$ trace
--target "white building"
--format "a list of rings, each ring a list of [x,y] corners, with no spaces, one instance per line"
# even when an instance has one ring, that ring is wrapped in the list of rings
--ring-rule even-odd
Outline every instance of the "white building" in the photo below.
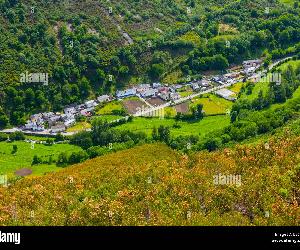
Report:
[[[103,96],[99,96],[97,99],[98,102],[101,103],[110,101],[110,97],[107,95],[101,95]]]
[[[243,66],[244,68],[255,67],[260,66],[262,64],[262,60],[258,59],[254,59],[256,60],[248,60],[243,62]]]
[[[85,102],[86,109],[87,108],[92,108],[97,106],[97,103],[93,100],[92,100]]]
[[[64,109],[64,113],[68,115],[72,115],[76,114],[76,108],[74,107],[69,107]]]
[[[236,100],[235,93],[225,88],[223,89],[221,89],[217,91],[216,92],[217,95],[227,100],[233,101]]]
[[[175,100],[176,100],[180,99],[180,95],[177,93],[170,93],[170,99],[174,101]]]
[[[194,91],[196,91],[200,90],[199,84],[197,83],[192,83],[192,85],[191,86]]]
[[[151,97],[155,97],[158,91],[159,90],[153,89],[149,89],[140,93],[141,97],[146,98]]]
[[[66,128],[73,126],[76,122],[76,120],[75,119],[72,119],[65,121],[64,124]]]

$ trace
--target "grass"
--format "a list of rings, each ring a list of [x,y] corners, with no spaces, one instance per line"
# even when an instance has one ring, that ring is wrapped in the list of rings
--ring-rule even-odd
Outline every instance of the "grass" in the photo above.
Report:
[[[242,82],[238,82],[240,83],[237,83],[229,87],[228,89],[236,93],[237,94],[239,94],[241,90],[242,86],[243,88],[244,83]]]
[[[117,129],[124,130],[128,130],[136,132],[143,132],[150,136],[152,132],[153,127],[159,127],[160,125],[167,126],[171,128],[171,136],[188,135],[198,135],[203,136],[212,131],[223,128],[229,125],[230,121],[229,116],[221,115],[223,116],[215,116],[205,117],[202,121],[192,123],[180,121],[178,122],[174,119],[145,118],[140,117],[136,118],[131,122],[122,125],[117,127]],[[177,123],[181,128],[172,128]]]
[[[94,117],[92,118],[96,118],[101,120],[109,122],[117,120],[123,118],[123,116],[113,115],[102,115],[100,116]]]
[[[186,97],[191,95],[195,92],[191,91],[182,91],[184,92],[179,92],[180,96],[182,97]]]
[[[260,91],[262,90],[264,95],[266,94],[269,88],[269,82],[263,81],[260,82],[254,83],[253,82],[254,86],[254,87],[251,94],[249,95],[248,96],[245,92],[241,95],[241,99],[248,99],[252,101],[256,98],[257,98]]]
[[[293,0],[280,0],[278,1],[284,4],[286,4],[292,6],[293,5],[295,1]]]
[[[165,117],[169,118],[174,117],[176,116],[177,112],[175,108],[173,107],[168,107],[164,108],[164,113]]]
[[[35,144],[32,150],[31,143],[27,143],[22,141],[12,142],[11,143],[5,142],[0,142],[0,174],[6,174],[9,176],[14,176],[14,172],[19,169],[24,168],[28,168],[32,170],[34,175],[41,175],[48,172],[59,171],[62,168],[56,167],[55,163],[49,164],[51,165],[46,164],[31,166],[34,155],[36,155],[44,161],[48,161],[50,156],[52,156],[53,161],[56,161],[58,156],[61,152],[73,152],[82,150],[79,147],[67,144],[56,144],[51,146],[47,146],[42,144]],[[13,145],[17,145],[18,149],[16,153],[12,154]]]
[[[192,101],[194,102],[191,105],[192,107],[198,104],[202,104],[203,106],[203,111],[204,109],[206,115],[211,115],[226,114],[228,110],[230,110],[233,104],[233,102],[218,97],[212,94],[208,95],[206,95],[203,97],[194,98]]]
[[[112,111],[115,110],[121,110],[119,111],[123,110],[123,106],[121,102],[119,101],[114,101],[107,103],[95,113],[98,115],[107,115],[112,114]]]
[[[199,46],[201,44],[201,40],[199,35],[197,33],[193,31],[190,31],[186,33],[177,39],[187,42],[190,42],[197,46]]]
[[[91,128],[91,124],[87,122],[79,122],[74,125],[74,126],[67,129],[67,132],[76,132],[85,130]]]
[[[300,60],[292,60],[287,62],[282,64],[283,65],[278,66],[278,70],[279,69],[283,71],[285,71],[288,67],[290,65],[295,69],[300,66]]]

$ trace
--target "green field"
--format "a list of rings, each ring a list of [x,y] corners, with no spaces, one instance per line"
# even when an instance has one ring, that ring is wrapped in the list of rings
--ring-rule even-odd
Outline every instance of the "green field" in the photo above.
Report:
[[[120,111],[124,109],[122,103],[119,101],[114,101],[107,103],[95,113],[98,115],[108,115],[112,114],[113,109],[114,110],[118,110]]]
[[[165,117],[169,118],[173,118],[177,115],[177,111],[176,111],[175,107],[168,107],[164,108],[164,113]]]
[[[241,95],[241,99],[248,99],[252,101],[256,98],[258,97],[260,91],[262,90],[264,95],[266,94],[269,88],[269,82],[263,81],[260,82],[254,83],[253,82],[254,86],[254,87],[251,94],[249,95],[248,96],[245,92]]]
[[[233,102],[218,97],[212,94],[208,94],[210,95],[204,95],[206,96],[199,98],[201,97],[195,98],[193,99],[191,105],[192,107],[198,104],[202,104],[203,106],[203,111],[204,109],[206,115],[211,115],[226,114],[228,110],[230,110],[233,104]]]
[[[198,135],[203,136],[212,131],[226,127],[230,122],[229,116],[221,115],[223,116],[214,116],[206,117],[202,120],[198,122],[184,122],[180,121],[176,123],[181,127],[179,128],[173,128],[173,125],[176,124],[175,119],[163,119],[161,120],[157,118],[134,118],[133,122],[127,123],[117,127],[117,129],[124,130],[128,130],[136,132],[145,132],[150,137],[152,132],[153,127],[159,127],[160,125],[169,126],[171,129],[171,135],[175,136],[184,135]]]
[[[280,0],[278,1],[284,4],[291,5],[295,4],[293,3],[297,1],[292,0]]]
[[[79,122],[74,125],[74,126],[67,129],[67,132],[76,132],[85,130],[91,128],[91,124],[87,122]]]
[[[115,115],[102,115],[100,116],[96,116],[91,119],[93,119],[98,118],[96,119],[100,119],[100,120],[109,122],[114,121],[125,117],[121,116]]]
[[[34,155],[36,155],[44,161],[48,161],[50,156],[52,156],[53,161],[56,161],[58,156],[61,152],[68,152],[68,153],[80,151],[81,149],[79,147],[67,144],[56,144],[51,146],[47,146],[42,144],[35,144],[33,150],[31,147],[31,143],[21,141],[17,142],[10,142],[12,143],[4,142],[0,142],[0,174],[6,174],[10,176],[14,176],[14,171],[24,168],[28,168],[33,170],[33,175],[41,175],[48,172],[59,171],[62,168],[56,167],[55,163],[49,164],[51,165],[46,164],[31,166]],[[16,153],[12,155],[13,145],[17,145],[18,149]]]
[[[240,92],[242,87],[243,87],[244,83],[243,82],[239,82],[229,87],[228,89],[236,93],[236,94],[240,94],[238,93]]]
[[[278,70],[279,69],[283,71],[285,71],[287,69],[288,65],[290,65],[295,69],[300,66],[300,60],[291,60],[293,61],[288,61],[288,62],[281,64],[283,65],[278,66]]]

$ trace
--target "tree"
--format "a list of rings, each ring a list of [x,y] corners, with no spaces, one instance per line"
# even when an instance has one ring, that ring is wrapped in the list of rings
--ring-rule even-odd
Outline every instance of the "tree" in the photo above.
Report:
[[[229,63],[227,59],[228,58],[226,58],[222,55],[218,54],[213,57],[213,65],[212,65],[214,69],[220,70],[224,70],[229,67]]]
[[[206,140],[204,144],[204,148],[208,150],[209,151],[213,151],[217,149],[222,145],[222,141],[221,139],[217,137],[218,138],[210,138]]]
[[[5,133],[0,133],[0,142],[5,141],[9,138],[8,137]]]
[[[13,145],[12,155],[13,154],[15,154],[18,150],[18,146],[17,145]]]
[[[34,91],[30,88],[28,88],[25,92],[25,96],[24,101],[25,107],[29,110],[34,106],[35,102],[35,95]]]
[[[91,90],[91,86],[87,78],[85,77],[83,77],[79,83],[78,85],[80,93],[80,95],[83,100],[88,98],[90,94]]]
[[[70,144],[76,145],[82,147],[83,149],[87,149],[92,146],[93,146],[92,136],[90,132],[84,131],[82,131],[72,136],[70,140]]]
[[[194,119],[198,120],[203,119],[204,115],[203,114],[203,105],[201,104],[197,104],[196,106],[192,111]]]
[[[238,112],[236,111],[231,111],[230,115],[231,117],[231,123],[232,123],[236,121],[238,116]]]
[[[151,67],[150,72],[149,70],[150,77],[154,79],[158,79],[164,71],[164,67],[163,64],[153,64]]]
[[[0,129],[2,129],[6,128],[9,122],[9,121],[8,117],[4,114],[0,114]]]
[[[36,155],[34,155],[32,163],[32,165],[37,165],[41,163],[41,159]]]
[[[13,141],[18,141],[25,140],[25,136],[23,132],[19,131],[17,131],[15,132],[10,135],[10,139]]]
[[[155,126],[152,130],[152,137],[154,141],[155,141],[159,140],[158,131],[156,127]]]
[[[64,137],[61,133],[57,133],[55,136],[55,142],[59,142],[64,141]]]
[[[170,141],[170,128],[162,125],[158,128],[158,136],[159,140],[166,143],[167,145]]]
[[[61,152],[63,153],[60,153],[58,157],[57,164],[59,166],[66,166],[68,162],[68,158],[66,153],[65,152]]]

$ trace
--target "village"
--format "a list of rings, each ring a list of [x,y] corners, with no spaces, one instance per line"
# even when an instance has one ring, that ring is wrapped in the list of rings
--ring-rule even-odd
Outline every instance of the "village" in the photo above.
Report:
[[[254,60],[244,61],[241,67],[234,69],[223,75],[211,76],[205,76],[200,80],[194,80],[183,83],[171,85],[167,84],[162,84],[157,82],[150,84],[141,84],[124,90],[116,91],[115,96],[107,95],[102,95],[93,100],[89,100],[81,104],[71,105],[64,108],[62,112],[53,112],[41,113],[32,115],[25,125],[18,129],[24,132],[30,132],[40,134],[52,134],[63,133],[69,128],[75,125],[77,117],[90,117],[94,115],[94,111],[98,105],[116,100],[121,100],[132,97],[136,97],[146,102],[154,98],[159,99],[165,102],[169,102],[170,106],[176,101],[178,103],[181,99],[186,100],[190,96],[183,98],[180,94],[181,89],[188,87],[192,90],[193,94],[212,91],[218,86],[218,89],[215,94],[227,100],[234,101],[236,100],[234,93],[225,87],[232,85],[245,79],[256,79],[257,77],[256,71],[262,66],[262,60],[258,59]]]

